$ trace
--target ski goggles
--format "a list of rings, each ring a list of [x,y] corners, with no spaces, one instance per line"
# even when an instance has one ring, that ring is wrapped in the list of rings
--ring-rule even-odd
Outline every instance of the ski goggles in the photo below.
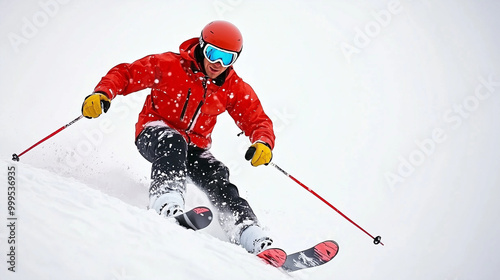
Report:
[[[228,67],[232,65],[236,60],[238,56],[238,53],[221,49],[215,46],[207,43],[203,49],[203,53],[205,57],[210,63],[214,63],[219,62],[225,67]]]

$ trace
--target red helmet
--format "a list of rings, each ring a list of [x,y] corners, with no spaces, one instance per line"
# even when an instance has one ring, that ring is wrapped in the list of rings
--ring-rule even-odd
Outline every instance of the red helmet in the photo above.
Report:
[[[218,20],[219,21],[214,21],[206,25],[203,29],[201,33],[200,40],[200,44],[203,49],[205,43],[208,43],[220,48],[223,49],[240,53],[242,49],[243,43],[243,39],[241,34],[239,30],[236,26],[231,23],[226,21]]]

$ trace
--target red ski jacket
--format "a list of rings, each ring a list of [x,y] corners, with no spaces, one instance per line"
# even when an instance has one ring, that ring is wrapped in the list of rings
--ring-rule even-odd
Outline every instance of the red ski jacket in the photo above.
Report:
[[[188,143],[204,149],[209,149],[211,145],[211,135],[218,115],[227,111],[234,120],[236,124],[250,139],[252,143],[259,140],[269,144],[273,149],[275,138],[272,122],[265,113],[257,96],[252,88],[238,76],[231,66],[225,72],[215,79],[207,78],[201,69],[202,65],[196,59],[195,50],[198,45],[198,37],[186,41],[180,45],[180,53],[169,52],[155,55],[150,55],[129,64],[125,63],[113,67],[99,82],[94,91],[104,93],[111,99],[119,95],[126,95],[147,88],[151,88],[151,92],[147,97],[136,126],[136,138],[150,122],[162,121],[167,125],[182,134]]]

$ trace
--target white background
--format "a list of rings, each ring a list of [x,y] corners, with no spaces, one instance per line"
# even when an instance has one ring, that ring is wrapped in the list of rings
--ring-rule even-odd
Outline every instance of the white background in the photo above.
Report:
[[[499,273],[497,251],[500,247],[498,217],[500,149],[499,117],[500,101],[500,41],[498,34],[500,1],[447,1],[408,0],[394,1],[189,1],[20,1],[0,0],[0,115],[2,132],[0,150],[3,166],[10,164],[11,155],[22,151],[79,115],[83,100],[111,67],[121,62],[131,62],[148,54],[175,51],[184,40],[198,36],[203,26],[215,18],[229,20],[239,27],[244,37],[244,50],[234,69],[254,88],[275,125],[277,135],[274,162],[317,192],[373,235],[382,235],[385,246],[374,246],[368,236],[272,167],[253,168],[242,158],[248,144],[227,114],[221,116],[214,132],[213,154],[231,168],[233,181],[251,204],[265,226],[273,233],[276,244],[291,252],[332,238],[340,244],[340,253],[331,264],[295,275],[304,279],[495,279]],[[95,120],[83,119],[20,158],[20,180],[30,184],[33,192],[38,186],[36,176],[51,177],[38,169],[48,170],[58,184],[65,185],[63,176],[125,202],[128,206],[143,210],[147,202],[150,166],[138,153],[134,145],[134,126],[147,91],[116,98],[107,114]],[[36,192],[25,196],[44,201],[38,206],[42,214],[44,206],[53,204],[49,191],[37,198]],[[189,240],[210,234],[223,240],[216,227],[204,233],[174,240],[191,244]],[[224,261],[207,253],[207,257],[214,258],[214,270],[224,270]],[[193,189],[189,204],[203,202],[203,197]],[[30,223],[18,229],[30,243]],[[79,271],[69,271],[59,279],[78,278]],[[97,258],[79,251],[85,264]],[[161,271],[152,270],[148,277],[161,279]],[[56,229],[46,235],[65,240]],[[38,266],[42,278],[44,264],[30,263],[30,268]],[[33,175],[36,179],[23,177],[23,167]],[[2,192],[1,206],[5,209],[6,193]],[[137,270],[131,279],[144,279]],[[24,254],[19,262],[31,262]],[[187,269],[183,265],[164,269]],[[0,274],[7,272],[3,261]]]

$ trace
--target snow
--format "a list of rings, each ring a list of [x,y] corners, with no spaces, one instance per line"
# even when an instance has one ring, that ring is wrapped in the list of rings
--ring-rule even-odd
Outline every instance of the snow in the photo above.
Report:
[[[277,138],[273,161],[315,191],[373,235],[381,235],[385,246],[373,246],[370,238],[324,204],[271,166],[253,168],[243,158],[249,143],[226,113],[221,116],[213,133],[212,153],[231,169],[231,177],[280,247],[291,252],[331,238],[340,244],[339,254],[329,265],[288,275],[263,264],[244,250],[227,242],[216,223],[200,232],[186,231],[146,210],[150,164],[139,155],[134,144],[134,125],[148,91],[115,98],[107,114],[95,120],[82,119],[22,157],[18,167],[16,273],[7,270],[9,227],[0,226],[0,253],[5,257],[0,267],[0,279],[211,279],[447,279],[495,279],[500,272],[496,252],[500,249],[499,200],[500,135],[498,131],[500,102],[500,42],[496,30],[500,5],[497,1],[406,0],[370,1],[188,1],[93,1],[31,0],[27,1],[0,1],[0,71],[2,135],[0,149],[1,181],[6,187],[11,155],[20,152],[80,115],[81,103],[104,74],[116,64],[171,50],[177,51],[180,43],[197,35],[207,22],[221,18],[234,22],[244,34],[245,48],[234,69],[254,88],[275,125]],[[188,206],[207,203],[202,194],[190,185]],[[7,225],[7,188],[0,192],[0,216]]]
[[[287,279],[286,275],[271,267],[267,267],[243,249],[217,239],[207,234],[184,230],[174,223],[160,217],[154,211],[136,207],[87,186],[74,179],[64,178],[50,172],[19,163],[17,168],[22,175],[18,181],[20,192],[18,196],[19,200],[18,222],[19,228],[17,237],[19,249],[17,253],[19,259],[15,275],[8,274],[9,279],[163,279],[167,277],[177,279],[229,279],[235,277],[239,279],[260,278]],[[3,171],[11,163],[2,162]],[[222,263],[230,269],[217,269]]]

